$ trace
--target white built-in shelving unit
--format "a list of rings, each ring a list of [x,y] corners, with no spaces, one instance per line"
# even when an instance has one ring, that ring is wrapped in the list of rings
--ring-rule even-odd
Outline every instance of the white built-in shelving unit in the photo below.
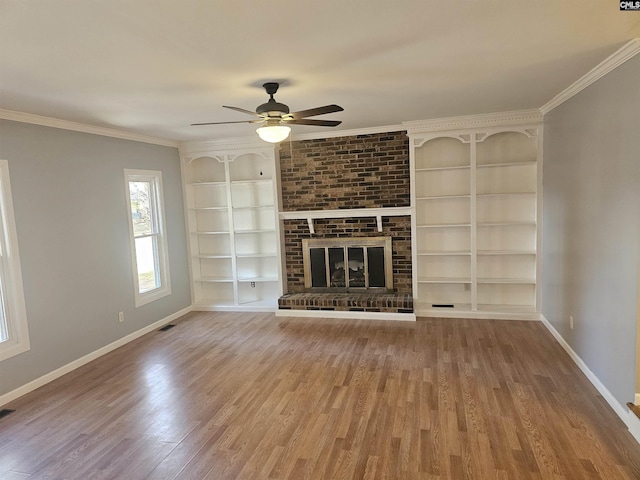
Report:
[[[182,149],[182,172],[184,180],[191,261],[192,299],[195,309],[212,310],[266,311],[277,309],[277,298],[282,294],[279,223],[277,217],[279,199],[276,170],[276,153],[274,147],[203,148]]]
[[[416,124],[409,128],[412,182],[414,291],[414,303],[417,315],[434,316],[479,316],[525,318],[537,318],[539,302],[537,283],[539,267],[541,180],[541,122],[524,123],[515,115],[506,115],[507,125],[499,125],[501,118],[492,118],[488,127],[447,130],[433,123],[423,128]]]

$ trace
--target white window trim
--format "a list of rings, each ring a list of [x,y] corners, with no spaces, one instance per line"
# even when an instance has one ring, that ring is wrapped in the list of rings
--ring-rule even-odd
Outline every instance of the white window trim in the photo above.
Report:
[[[168,250],[165,226],[164,203],[164,197],[161,171],[144,170],[124,169],[127,215],[129,226],[129,232],[134,290],[135,306],[139,307],[171,294],[169,267]],[[135,238],[133,226],[133,220],[131,212],[131,201],[129,185],[129,181],[150,181],[154,183],[156,194],[156,202],[158,226],[158,266],[160,273],[161,287],[142,293],[139,292],[139,284],[136,259]]]
[[[0,219],[2,223],[0,233],[0,239],[3,256],[3,260],[0,264],[2,279],[3,293],[5,301],[5,314],[8,332],[8,339],[0,344],[0,361],[30,350],[30,345],[20,261],[10,182],[8,160],[0,160]]]

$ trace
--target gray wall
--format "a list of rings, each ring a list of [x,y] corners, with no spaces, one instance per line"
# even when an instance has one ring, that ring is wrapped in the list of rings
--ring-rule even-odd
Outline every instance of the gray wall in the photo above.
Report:
[[[0,121],[0,159],[8,160],[11,182],[31,344],[31,351],[0,362],[0,395],[10,391],[190,305],[187,252],[178,149],[8,121]],[[134,307],[133,280],[123,168],[161,170],[163,175],[172,294],[139,308]],[[118,311],[124,311],[126,321],[118,323]]]
[[[545,118],[544,136],[542,310],[544,315],[621,404],[633,400],[635,381],[640,231],[640,55],[637,55],[549,113]],[[575,325],[573,330],[569,329],[568,315],[574,315]]]

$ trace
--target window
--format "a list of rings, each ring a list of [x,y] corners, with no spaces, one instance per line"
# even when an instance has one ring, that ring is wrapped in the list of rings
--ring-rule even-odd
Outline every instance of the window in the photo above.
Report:
[[[8,164],[7,160],[0,160],[0,167],[0,361],[26,351],[30,349],[20,263],[10,184]]]
[[[170,294],[170,288],[168,258],[166,236],[164,229],[164,213],[161,172],[155,171],[125,169],[125,179],[127,198],[127,203],[129,207],[129,221],[135,293],[135,303],[136,307],[143,305]]]

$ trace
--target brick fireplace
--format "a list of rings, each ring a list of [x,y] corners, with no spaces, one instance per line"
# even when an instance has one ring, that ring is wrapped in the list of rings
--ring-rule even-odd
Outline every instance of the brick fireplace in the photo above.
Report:
[[[282,200],[284,245],[286,272],[286,293],[279,301],[279,309],[353,311],[403,313],[413,312],[411,245],[411,218],[409,213],[384,214],[398,207],[410,207],[410,173],[408,151],[408,138],[405,131],[299,141],[282,144],[280,148],[280,165]],[[329,239],[391,236],[393,285],[384,292],[354,292],[326,293],[314,291],[305,286],[303,251],[303,239]],[[313,221],[305,217],[305,212],[314,212]],[[286,213],[294,212],[300,218],[287,218]],[[335,219],[337,210],[341,217]],[[356,214],[349,216],[352,209]]]

